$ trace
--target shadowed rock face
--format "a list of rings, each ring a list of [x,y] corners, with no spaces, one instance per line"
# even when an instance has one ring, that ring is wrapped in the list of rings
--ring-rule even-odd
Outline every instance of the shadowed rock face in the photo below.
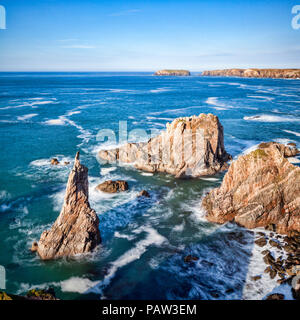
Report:
[[[198,116],[187,117],[177,119],[167,125],[166,131],[144,143],[130,143],[119,148],[110,150],[103,150],[99,152],[99,157],[110,162],[118,161],[128,163],[133,163],[138,169],[150,172],[163,172],[171,174],[177,177],[196,177],[206,175],[211,175],[228,168],[227,161],[232,157],[225,151],[224,144],[223,128],[217,117],[212,114],[201,114]]]
[[[95,188],[103,192],[112,193],[120,192],[128,190],[128,184],[126,181],[120,180],[115,181],[109,180],[100,184]]]
[[[255,69],[252,68],[248,69],[230,69],[218,70],[204,71],[202,72],[202,76],[224,76],[243,77],[266,78],[300,78],[300,69]]]
[[[294,147],[271,142],[272,143],[261,143],[258,149],[246,155],[241,156],[231,164],[226,174],[220,187],[212,190],[203,200],[203,205],[207,212],[207,219],[212,222],[223,223],[233,220],[246,228],[265,227],[271,224],[275,225],[277,233],[289,233],[293,231],[300,231],[300,168],[290,163],[285,157],[295,155],[300,152]]]
[[[63,207],[56,221],[50,229],[43,232],[37,246],[36,250],[43,260],[53,259],[63,257],[69,257],[78,254],[92,251],[101,241],[99,229],[99,219],[95,211],[90,208],[88,197],[88,169],[79,163],[79,153],[76,154],[74,166],[69,176],[66,191]]]

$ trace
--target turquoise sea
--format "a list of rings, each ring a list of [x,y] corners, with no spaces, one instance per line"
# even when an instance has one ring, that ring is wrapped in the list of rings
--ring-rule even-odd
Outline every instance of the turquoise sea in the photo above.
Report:
[[[100,129],[110,129],[118,133],[119,121],[127,121],[128,129],[163,130],[167,123],[178,117],[212,113],[218,116],[224,128],[226,150],[236,157],[262,141],[295,142],[300,148],[300,80],[269,79],[213,78],[194,75],[190,77],[157,77],[147,73],[0,73],[0,264],[6,268],[6,292],[23,294],[31,288],[42,288],[53,287],[60,299],[260,299],[277,287],[276,279],[272,280],[262,273],[265,267],[259,249],[254,244],[257,231],[251,231],[229,224],[222,226],[209,223],[205,220],[200,198],[208,191],[221,183],[222,175],[190,180],[178,180],[169,175],[143,173],[130,166],[102,165],[97,159],[97,150],[108,147],[110,143],[97,141],[96,136]],[[50,227],[58,215],[62,205],[66,183],[77,150],[81,150],[81,162],[89,168],[90,203],[100,217],[100,230],[103,241],[98,250],[92,254],[74,259],[44,262],[29,251],[32,241],[38,240],[42,231]],[[104,195],[94,189],[96,185],[108,179],[123,179],[129,182],[130,191],[115,195]],[[143,189],[148,190],[152,198],[144,201],[136,201],[136,194]],[[50,166],[50,160],[55,156],[60,162],[69,161],[69,165]],[[197,262],[185,263],[183,258],[190,254],[198,258]],[[262,279],[254,283],[250,276],[263,274]]]

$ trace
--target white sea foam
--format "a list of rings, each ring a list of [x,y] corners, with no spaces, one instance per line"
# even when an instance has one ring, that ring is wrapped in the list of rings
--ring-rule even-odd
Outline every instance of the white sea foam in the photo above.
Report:
[[[263,96],[257,95],[247,95],[247,97],[256,99],[260,99],[268,101],[270,101],[274,100],[274,97]]]
[[[30,165],[35,166],[48,166],[50,164],[50,160],[48,159],[37,159],[39,160],[35,160],[30,163]]]
[[[130,241],[135,239],[136,237],[137,236],[133,235],[122,234],[117,231],[114,233],[114,237],[125,239],[126,239]]]
[[[183,222],[182,224],[178,225],[176,225],[173,229],[173,231],[178,232],[182,232],[184,229],[185,223]]]
[[[225,104],[225,103],[220,102],[217,97],[209,97],[205,102],[210,105],[211,105],[215,106],[213,108],[217,110],[226,110],[231,109],[234,107]]]
[[[117,168],[118,167],[110,167],[108,168],[101,168],[101,175],[106,175],[110,173],[111,172],[115,171]]]
[[[71,116],[75,114],[79,114],[82,112],[80,111],[69,111],[67,114],[67,116]]]
[[[11,195],[5,190],[0,190],[0,200],[7,200],[11,198]]]
[[[268,122],[299,122],[300,120],[299,118],[290,117],[286,116],[287,117],[282,116],[266,114],[262,114],[260,115],[248,116],[244,116],[243,119],[249,121]]]
[[[57,104],[57,102],[53,100],[49,100],[45,101],[41,101],[33,102],[32,101],[31,106],[34,107],[37,105],[42,105],[53,104]]]
[[[153,173],[145,172],[141,172],[140,174],[144,176],[153,176]]]
[[[60,282],[62,292],[75,292],[83,294],[90,290],[92,288],[96,286],[99,282],[100,281],[92,281],[87,278],[73,277],[71,278]]]
[[[220,179],[212,177],[201,177],[201,180],[209,181],[213,182],[218,181],[220,181]]]
[[[32,118],[38,115],[39,114],[33,113],[31,114],[27,114],[22,116],[18,116],[17,119],[17,120],[24,121]]]
[[[290,157],[288,158],[287,158],[290,163],[296,164],[300,163],[300,159],[294,157]]]
[[[44,122],[44,124],[49,125],[64,125],[66,124],[65,119],[61,118],[57,118],[59,119],[51,119]]]
[[[298,132],[287,130],[283,130],[284,132],[292,134],[298,137],[300,137],[300,133]]]
[[[143,226],[136,230],[136,233],[146,232],[147,234],[146,238],[136,243],[134,247],[126,252],[113,262],[112,263],[107,275],[103,279],[96,288],[92,288],[88,291],[100,293],[99,292],[103,291],[101,289],[107,286],[115,275],[118,270],[119,269],[138,259],[146,252],[148,247],[152,245],[160,246],[163,243],[167,241],[167,239],[161,235],[154,229],[148,226]]]
[[[263,260],[262,250],[270,250],[275,259],[283,255],[283,259],[287,255],[276,248],[271,246],[268,244],[262,248],[254,244],[251,255],[247,274],[246,283],[243,289],[243,299],[249,300],[256,299],[254,300],[262,299],[268,294],[274,291],[275,287],[278,294],[284,287],[279,288],[277,281],[280,278],[277,276],[272,280],[269,275],[263,272],[267,266]],[[258,275],[262,277],[256,281],[252,280],[252,277]],[[267,234],[270,234],[266,230],[261,230],[262,231]],[[260,230],[260,229],[256,229],[255,233]],[[285,298],[289,298],[290,295]],[[282,239],[280,242],[282,243]]]
[[[149,91],[152,93],[158,93],[171,91],[173,89],[167,88],[159,88],[157,89],[153,89]]]
[[[174,118],[170,118],[156,117],[147,116],[146,119],[151,120],[160,120],[171,121],[171,122],[176,119]]]
[[[151,115],[169,114],[176,114],[186,112],[189,110],[194,109],[199,109],[202,107],[200,106],[191,106],[189,107],[173,109],[171,109],[160,111],[148,113]]]
[[[48,158],[33,160],[35,161],[30,162],[29,166],[34,166],[41,167],[46,166],[50,167],[55,168],[55,167],[51,165],[51,159],[53,158],[57,158],[59,162],[59,163],[57,166],[66,166],[65,163],[66,162],[72,163],[73,161],[73,159],[72,158],[61,155],[54,155],[54,156],[47,159]]]
[[[295,141],[290,139],[282,138],[278,138],[274,139],[274,141],[285,145],[289,145],[287,144],[292,142],[295,143]]]

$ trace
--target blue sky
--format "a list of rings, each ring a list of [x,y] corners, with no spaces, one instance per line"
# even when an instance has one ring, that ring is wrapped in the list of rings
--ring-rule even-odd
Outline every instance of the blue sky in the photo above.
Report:
[[[291,26],[292,15],[291,11],[293,6],[300,3],[300,1],[278,0],[269,1],[265,0],[240,0],[157,1],[81,0],[0,0],[0,4],[6,7],[7,30],[0,30],[0,71],[151,71],[163,68],[181,68],[197,71],[208,69],[238,67],[300,67],[300,29],[294,30]]]

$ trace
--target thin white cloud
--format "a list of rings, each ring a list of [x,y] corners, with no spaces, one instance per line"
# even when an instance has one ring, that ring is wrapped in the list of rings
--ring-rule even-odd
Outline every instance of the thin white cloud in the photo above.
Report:
[[[122,16],[134,14],[142,11],[139,9],[129,9],[131,10],[126,10],[122,11],[109,14],[109,16]]]

